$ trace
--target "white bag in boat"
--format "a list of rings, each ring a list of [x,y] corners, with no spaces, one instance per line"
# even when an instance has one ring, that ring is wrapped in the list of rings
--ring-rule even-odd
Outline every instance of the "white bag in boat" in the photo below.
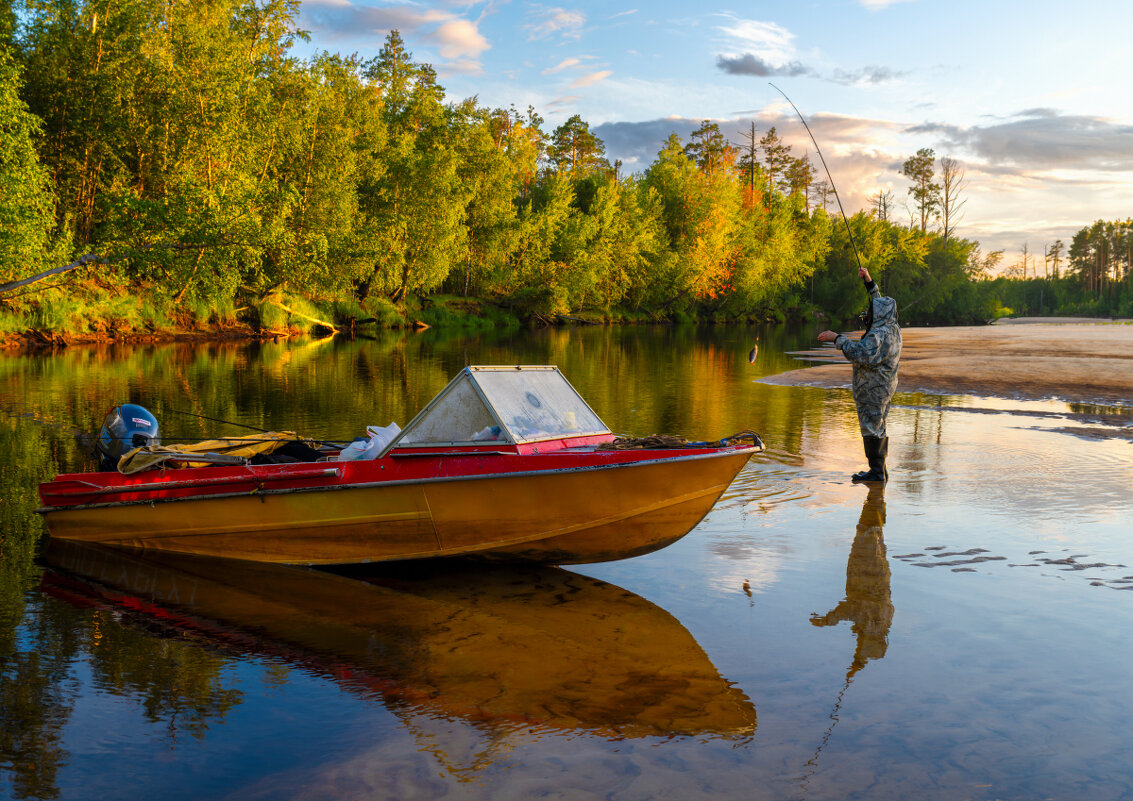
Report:
[[[358,460],[368,460],[376,458],[395,437],[400,433],[401,429],[395,422],[391,422],[387,427],[367,426],[368,439],[364,438],[357,439],[341,451],[338,458],[339,461]]]

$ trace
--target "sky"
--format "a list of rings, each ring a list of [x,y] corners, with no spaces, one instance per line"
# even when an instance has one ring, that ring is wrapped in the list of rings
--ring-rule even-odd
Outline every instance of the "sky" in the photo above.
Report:
[[[758,137],[773,126],[798,156],[806,151],[821,171],[811,140],[795,112],[773,84],[786,93],[810,126],[847,214],[863,209],[880,190],[894,193],[894,218],[906,223],[914,214],[901,164],[922,147],[956,159],[965,171],[958,235],[979,242],[984,253],[1004,249],[1004,265],[1018,264],[1025,244],[1041,269],[1044,248],[1096,221],[1133,218],[1133,3],[1128,0],[948,0],[799,0],[734,4],[628,0],[535,3],[521,0],[301,0],[299,24],[312,38],[296,51],[300,57],[318,51],[374,57],[391,29],[398,29],[415,61],[433,64],[451,102],[475,96],[483,106],[537,110],[548,132],[578,113],[604,141],[609,159],[623,161],[623,173],[645,171],[671,132],[685,139],[706,119],[737,145],[755,122]]]

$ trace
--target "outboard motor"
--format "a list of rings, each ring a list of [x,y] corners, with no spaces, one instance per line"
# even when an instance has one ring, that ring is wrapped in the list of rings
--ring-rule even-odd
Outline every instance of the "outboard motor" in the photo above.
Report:
[[[144,407],[134,404],[122,404],[111,409],[105,418],[96,443],[96,455],[99,460],[99,470],[106,472],[116,470],[120,456],[134,448],[150,445],[161,445],[159,426],[155,417]]]

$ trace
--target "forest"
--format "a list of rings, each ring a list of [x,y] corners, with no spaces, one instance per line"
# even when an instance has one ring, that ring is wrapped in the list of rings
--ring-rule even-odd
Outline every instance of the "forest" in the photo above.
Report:
[[[1044,248],[1042,278],[1024,252],[1022,274],[993,276],[1003,257],[955,234],[965,186],[959,162],[923,149],[903,164],[912,211],[907,225],[894,220],[891,192],[843,220],[832,192],[806,155],[796,157],[772,128],[733,144],[708,120],[685,141],[672,134],[645,170],[627,175],[578,115],[549,131],[536,109],[486,108],[475,97],[448,103],[433,67],[416,62],[395,30],[375,57],[326,53],[296,58],[298,0],[212,0],[185,4],[163,0],[3,0],[0,17],[0,336],[107,336],[160,331],[245,329],[270,333],[320,327],[547,324],[569,320],[596,322],[758,321],[813,318],[850,319],[865,301],[855,272],[858,258],[899,302],[906,323],[971,324],[1008,314],[1133,315],[1133,220],[1093,223],[1072,239]],[[30,285],[20,280],[63,266],[73,268]]]

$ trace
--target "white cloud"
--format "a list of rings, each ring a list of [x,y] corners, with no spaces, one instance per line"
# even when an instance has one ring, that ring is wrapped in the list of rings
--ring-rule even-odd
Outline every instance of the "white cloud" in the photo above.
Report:
[[[547,38],[557,34],[567,38],[579,38],[586,21],[585,13],[577,10],[568,10],[558,7],[544,7],[540,6],[532,10],[529,14],[531,21],[524,25],[529,35],[529,40],[535,40]]]
[[[794,34],[776,23],[738,18],[729,14],[722,14],[729,22],[725,25],[715,27],[724,36],[730,49],[728,55],[753,54],[763,61],[775,66],[780,66],[789,62],[796,52],[793,44]]]
[[[429,39],[438,42],[440,46],[439,51],[442,57],[449,60],[470,59],[477,59],[483,52],[491,47],[486,38],[481,34],[474,23],[464,19],[455,19],[444,23],[429,35]]]
[[[570,84],[571,88],[581,88],[594,85],[608,79],[613,72],[610,70],[602,70],[588,74],[577,79]]]
[[[556,66],[544,70],[540,73],[545,75],[554,74],[570,68],[578,66],[581,64],[581,60],[577,58],[571,57],[563,60]]]

